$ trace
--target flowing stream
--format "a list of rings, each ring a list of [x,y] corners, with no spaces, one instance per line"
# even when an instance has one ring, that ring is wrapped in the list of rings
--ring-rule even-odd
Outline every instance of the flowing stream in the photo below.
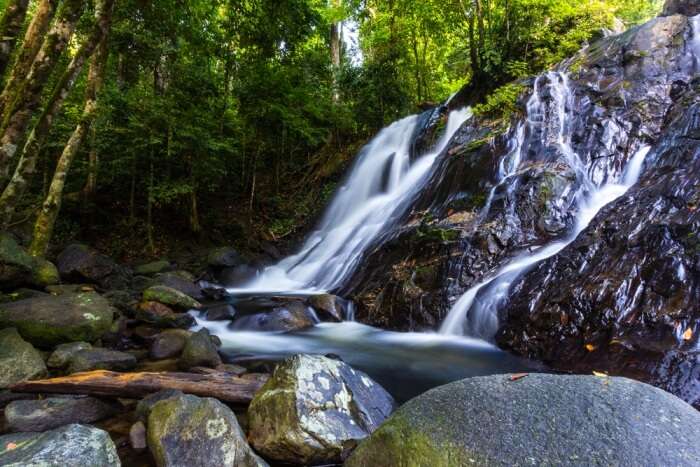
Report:
[[[568,164],[576,178],[575,222],[566,235],[547,244],[519,253],[484,280],[470,288],[457,300],[438,333],[397,333],[380,330],[349,321],[341,323],[321,323],[304,332],[286,333],[255,332],[246,327],[245,316],[235,327],[228,323],[205,321],[196,315],[198,327],[205,327],[222,339],[223,353],[233,362],[279,359],[295,353],[333,354],[369,373],[400,399],[412,397],[431,387],[464,377],[538,368],[535,364],[507,355],[490,343],[498,326],[498,311],[504,306],[512,283],[535,264],[556,254],[573,241],[603,207],[625,193],[637,180],[649,147],[642,147],[630,157],[626,168],[617,177],[606,172],[597,185],[589,174],[594,170],[572,150],[570,138],[572,96],[567,75],[550,71],[537,79],[526,109],[526,116],[511,133],[508,152],[499,162],[496,182],[479,217],[483,221],[488,215],[498,190],[505,191],[508,200],[518,184],[518,173],[529,158],[556,156],[556,162]],[[254,279],[241,287],[227,289],[234,302],[260,296],[317,294],[341,286],[363,259],[367,249],[375,245],[379,238],[401,220],[417,194],[423,189],[456,132],[472,116],[469,108],[451,112],[442,135],[432,150],[412,161],[411,149],[419,124],[419,116],[407,117],[382,130],[360,153],[352,170],[330,204],[316,230],[309,235],[299,252],[264,270]],[[551,156],[543,156],[529,146],[535,142]],[[514,216],[515,202],[506,202],[506,209]]]

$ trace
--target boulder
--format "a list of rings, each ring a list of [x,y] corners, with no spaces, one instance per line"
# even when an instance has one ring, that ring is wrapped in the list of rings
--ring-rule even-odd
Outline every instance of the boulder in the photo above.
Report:
[[[195,324],[195,319],[190,315],[186,313],[177,313],[166,305],[156,301],[144,301],[139,304],[135,311],[135,318],[139,320],[161,328],[189,328]]]
[[[95,293],[80,293],[57,296],[47,296],[18,301],[11,303],[0,304],[0,327],[16,327],[24,339],[39,347],[48,348],[63,343],[80,341],[93,342],[99,338],[110,329],[115,311],[106,299]]]
[[[229,321],[235,318],[236,314],[236,310],[232,305],[228,304],[220,304],[207,308],[205,314],[205,318],[210,321]]]
[[[61,344],[57,346],[47,361],[47,366],[50,368],[58,368],[56,369],[65,368],[69,363],[71,358],[78,352],[84,350],[91,349],[92,345],[85,342],[72,342],[74,343]]]
[[[16,383],[27,380],[41,378],[47,374],[46,366],[40,353],[29,343],[22,339],[17,330],[13,328],[0,330],[0,389],[4,389]]]
[[[55,266],[47,260],[30,256],[15,240],[12,236],[6,233],[0,232],[0,289],[10,289],[22,285],[34,285],[43,287],[55,284],[59,282],[58,272]]]
[[[177,329],[163,331],[154,337],[151,343],[149,354],[150,358],[157,360],[179,357],[184,349],[191,332]]]
[[[185,271],[174,271],[156,275],[149,283],[148,286],[162,285],[179,291],[186,295],[195,299],[196,300],[200,300],[204,298],[201,287],[195,283],[194,277],[189,273]]]
[[[248,409],[249,427],[249,439],[253,447],[268,459],[286,463],[306,465],[341,463],[359,441],[367,437],[390,415],[394,408],[394,401],[386,391],[365,374],[340,361],[321,356],[297,355],[286,360],[277,366],[271,378],[256,395]]]
[[[210,251],[207,257],[207,263],[210,267],[217,268],[235,267],[245,263],[244,259],[233,247],[221,247]]]
[[[147,430],[148,445],[158,467],[169,466],[207,465],[227,467],[257,467],[268,466],[250,448],[233,412],[226,406],[217,400],[210,398],[201,398],[190,395],[181,395],[158,402],[154,405],[148,417]]]
[[[312,310],[301,302],[297,301],[293,301],[283,306],[277,307],[268,312],[258,313],[246,316],[241,316],[233,321],[233,327],[236,329],[250,330],[262,332],[292,332],[306,329],[314,326],[318,321]]]
[[[75,352],[70,358],[67,372],[70,374],[95,370],[127,371],[134,369],[137,364],[137,360],[135,356],[129,353],[101,348],[93,348]]]
[[[349,467],[380,465],[388,467],[409,465],[442,466],[472,465],[478,466],[550,465],[698,465],[700,461],[700,414],[685,402],[659,389],[625,378],[531,374],[524,377],[501,375],[466,379],[431,390],[405,404],[353,453],[345,465]]]
[[[157,285],[148,288],[143,293],[143,297],[144,301],[154,301],[180,309],[184,310],[197,309],[201,308],[201,304],[191,297],[180,291],[164,285]]]
[[[150,394],[139,401],[136,407],[135,414],[137,419],[145,423],[147,421],[151,411],[156,404],[161,401],[184,395],[183,391],[171,389],[166,389]]]
[[[160,260],[144,264],[134,267],[134,273],[140,275],[148,276],[157,274],[165,272],[171,269],[171,265],[169,261],[165,260]]]
[[[57,259],[58,270],[62,278],[69,282],[87,282],[96,284],[105,289],[116,289],[123,288],[128,284],[130,276],[129,272],[110,258],[85,245],[79,244],[72,244],[62,251]]]
[[[129,431],[129,441],[132,448],[136,450],[143,450],[147,448],[146,431],[145,425],[142,421],[138,421],[132,425]]]
[[[236,266],[223,269],[215,275],[218,282],[226,286],[240,286],[253,279],[259,271],[256,268],[246,264],[243,264]]]
[[[83,425],[73,424],[43,433],[19,433],[0,436],[0,465],[11,467],[42,467],[46,466],[77,467],[91,466],[98,467],[120,467],[120,463],[115,446],[107,432],[99,429]]]
[[[663,10],[662,15],[667,16],[678,14],[688,16],[694,16],[700,14],[700,3],[696,0],[666,0]]]
[[[73,423],[79,423],[86,424],[98,421],[116,414],[119,410],[118,406],[93,397],[65,398],[55,397],[41,400],[22,400],[10,402],[5,409],[5,417],[9,428],[16,432],[39,432],[49,430]]]
[[[181,355],[178,361],[178,365],[181,369],[186,370],[195,367],[207,367],[214,368],[222,363],[217,348],[207,330],[202,328],[200,331],[191,334],[187,339]]]

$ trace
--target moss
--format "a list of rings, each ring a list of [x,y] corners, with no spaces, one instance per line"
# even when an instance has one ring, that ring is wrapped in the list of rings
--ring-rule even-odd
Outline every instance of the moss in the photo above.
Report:
[[[143,300],[157,302],[167,305],[184,309],[197,309],[201,308],[201,304],[192,298],[177,290],[166,286],[157,285],[150,287],[143,292]]]
[[[36,285],[44,287],[60,283],[60,276],[56,266],[52,263],[40,258],[35,259],[35,264],[33,272],[33,281]]]
[[[523,85],[518,83],[509,83],[495,90],[485,98],[485,102],[474,106],[473,111],[474,115],[478,117],[484,117],[509,121],[514,114],[518,111],[517,103],[520,96],[525,89]]]
[[[459,239],[460,233],[458,230],[451,229],[433,226],[428,225],[424,223],[417,229],[416,238],[420,241],[439,242],[443,243],[446,242],[453,242]]]

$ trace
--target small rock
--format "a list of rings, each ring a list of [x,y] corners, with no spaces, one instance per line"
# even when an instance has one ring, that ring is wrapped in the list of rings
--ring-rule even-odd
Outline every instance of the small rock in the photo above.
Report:
[[[0,436],[0,465],[18,467],[83,467],[87,466],[102,467],[120,467],[120,463],[115,446],[107,432],[99,429],[83,425],[73,424],[43,433],[19,433]]]
[[[79,351],[73,354],[69,361],[68,374],[97,370],[128,371],[134,369],[137,364],[137,359],[130,353],[123,352],[100,348],[94,348]]]
[[[146,431],[146,427],[142,421],[138,421],[131,426],[129,433],[129,439],[131,447],[136,450],[143,450],[147,448]]]
[[[41,353],[37,350],[29,343],[22,339],[17,330],[13,328],[0,330],[0,389],[7,388],[19,382],[38,378],[46,376],[47,369],[43,359]]]
[[[180,356],[191,333],[188,331],[177,329],[163,331],[154,337],[151,345],[149,354],[152,359],[159,360],[177,357]]]
[[[85,342],[74,342],[72,343],[62,344],[56,347],[56,348],[47,361],[47,366],[50,368],[65,368],[68,364],[73,355],[82,350],[92,349],[92,345]]]
[[[145,422],[147,421],[151,411],[155,404],[161,401],[184,395],[182,391],[170,389],[165,389],[149,395],[139,401],[136,407],[135,413],[138,420]]]
[[[197,309],[201,308],[201,304],[189,296],[175,289],[165,286],[160,285],[150,287],[143,292],[143,299],[146,301],[154,301],[184,310]]]
[[[42,258],[34,258],[33,276],[33,284],[44,287],[54,285],[60,283],[60,276],[57,267],[52,263]]]
[[[223,247],[212,250],[208,255],[207,260],[208,266],[215,268],[234,267],[243,264],[245,261],[241,255],[232,247]]]
[[[155,403],[149,415],[147,435],[149,448],[158,467],[171,466],[205,465],[228,467],[260,467],[268,465],[251,450],[233,412],[226,406],[217,400],[210,398],[201,398],[190,395],[181,395]]]
[[[165,272],[171,269],[171,265],[169,261],[164,260],[157,261],[141,265],[134,268],[135,274],[147,276],[153,275]]]
[[[207,320],[212,321],[221,321],[232,320],[236,315],[236,310],[232,305],[228,304],[222,304],[211,307],[206,310],[205,316]]]
[[[249,439],[253,447],[265,457],[280,462],[305,465],[341,463],[358,442],[368,436],[390,415],[394,408],[394,401],[386,391],[365,374],[352,368],[345,363],[320,356],[298,355],[285,360],[277,367],[269,380],[256,395],[248,409],[249,427]]]
[[[243,316],[233,321],[232,325],[234,329],[240,329],[264,332],[290,332],[302,330],[312,327],[317,323],[317,319],[311,310],[301,302],[290,302],[285,306],[272,309],[272,311],[245,316]]]
[[[49,430],[73,423],[89,424],[111,416],[118,413],[118,407],[114,405],[92,397],[83,397],[79,398],[50,398],[42,400],[24,400],[11,402],[5,409],[5,415],[9,429],[18,432],[39,432]]]
[[[144,301],[139,304],[135,311],[135,317],[139,320],[161,328],[180,328],[185,329],[189,328],[195,324],[195,319],[190,315],[186,313],[176,313],[166,305],[156,301]]]
[[[95,293],[80,293],[57,296],[49,296],[33,298],[9,303],[0,304],[0,327],[16,327],[23,338],[40,348],[50,348],[59,344],[79,341],[92,342],[98,339],[106,332],[110,330],[116,309],[112,308],[107,300]]]
[[[310,306],[314,309],[321,319],[339,322],[343,321],[342,310],[337,301],[338,297],[330,294],[323,294],[321,295],[317,295],[310,297],[308,301]]]
[[[190,368],[199,366],[215,368],[222,363],[221,359],[218,353],[217,348],[206,329],[203,329],[190,335],[186,342],[185,346],[178,362],[179,367],[186,371]]]

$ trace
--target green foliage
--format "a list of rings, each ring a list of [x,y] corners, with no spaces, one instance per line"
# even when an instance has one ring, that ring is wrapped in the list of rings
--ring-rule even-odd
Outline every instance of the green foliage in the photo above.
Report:
[[[503,86],[497,89],[488,95],[484,103],[474,106],[473,110],[474,115],[507,120],[517,111],[517,101],[524,89],[523,85],[510,83]]]

